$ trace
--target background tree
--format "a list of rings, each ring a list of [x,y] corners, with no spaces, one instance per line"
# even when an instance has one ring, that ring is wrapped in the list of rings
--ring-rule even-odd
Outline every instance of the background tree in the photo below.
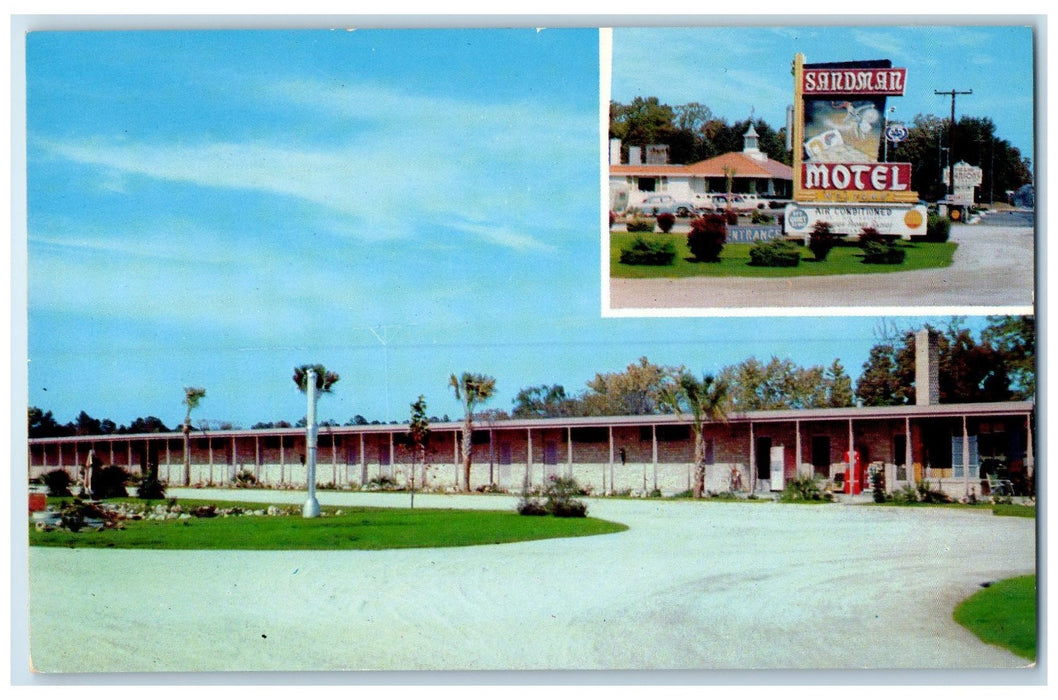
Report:
[[[939,401],[946,404],[961,403],[1007,401],[1014,397],[1016,386],[1034,386],[1034,369],[1025,365],[1009,366],[1010,358],[995,347],[983,332],[979,342],[957,317],[951,320],[946,329],[926,328],[938,333],[939,365]],[[907,329],[892,335],[873,347],[856,387],[856,395],[866,406],[907,405],[915,402],[915,329]],[[994,324],[996,328],[1004,327],[998,317]],[[1012,372],[1019,373],[1017,379],[1011,379]]]
[[[672,381],[672,377],[682,372],[682,368],[670,368],[653,364],[645,357],[641,357],[637,363],[630,364],[624,372],[598,374],[587,383],[588,390],[582,396],[581,402],[586,416],[647,415],[671,411],[669,405],[664,402],[663,398]]]
[[[964,161],[982,169],[983,181],[977,192],[978,202],[1005,201],[1006,192],[1033,182],[1031,162],[1007,141],[999,138],[995,135],[995,124],[987,117],[962,116],[953,130],[955,162]],[[907,162],[912,164],[911,188],[926,200],[935,201],[947,195],[947,187],[941,179],[950,159],[948,138],[950,119],[930,114],[918,114],[909,126],[906,140],[889,148],[888,160],[892,162]]]
[[[472,441],[474,410],[475,406],[491,398],[495,391],[495,379],[489,375],[468,373],[464,372],[458,379],[453,373],[450,378],[450,384],[454,390],[455,396],[462,404],[464,411],[464,424],[462,433],[463,485],[464,491],[470,491],[470,476],[472,461]]]
[[[1036,326],[1034,316],[988,316],[990,324],[982,332],[982,340],[990,344],[1000,356],[1005,365],[1013,397],[1020,400],[1033,398],[1036,393]]]
[[[580,414],[577,400],[567,396],[564,387],[557,385],[541,385],[524,388],[520,390],[513,401],[512,415],[516,418],[543,418],[572,416]]]
[[[766,364],[754,357],[721,369],[718,377],[728,386],[726,407],[727,412],[834,407],[849,406],[852,401],[851,382],[837,358],[828,369],[821,366],[802,367],[789,359],[773,358]]]
[[[413,458],[410,479],[410,507],[414,509],[414,497],[416,488],[415,469],[417,463],[421,466],[423,477],[423,484],[425,484],[427,464],[427,454],[430,435],[429,421],[426,414],[426,403],[424,397],[420,395],[417,401],[411,404],[411,412],[408,435],[408,439],[413,451]]]
[[[705,451],[704,428],[706,423],[722,420],[725,416],[724,407],[726,402],[727,385],[722,381],[718,381],[709,375],[704,375],[700,381],[694,375],[683,371],[667,389],[664,400],[678,414],[689,413],[691,420],[691,426],[695,437],[694,456],[694,471],[693,496],[698,499],[703,496],[705,480]]]
[[[198,387],[184,387],[185,395],[183,403],[186,407],[186,414],[182,425],[183,439],[184,473],[184,486],[190,486],[190,448],[191,416],[192,411],[197,408],[201,401],[206,395],[206,389]]]
[[[60,424],[56,421],[51,411],[45,411],[37,407],[29,407],[27,412],[28,424],[28,438],[58,437],[70,435],[71,431],[67,427]]]

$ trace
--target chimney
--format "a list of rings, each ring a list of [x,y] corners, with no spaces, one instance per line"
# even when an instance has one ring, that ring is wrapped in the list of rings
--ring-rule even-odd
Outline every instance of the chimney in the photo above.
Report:
[[[916,405],[925,406],[939,404],[939,336],[937,332],[927,329],[922,329],[915,332],[915,367]]]
[[[621,165],[621,139],[616,139],[611,139],[609,143],[610,147],[609,161],[611,165]]]

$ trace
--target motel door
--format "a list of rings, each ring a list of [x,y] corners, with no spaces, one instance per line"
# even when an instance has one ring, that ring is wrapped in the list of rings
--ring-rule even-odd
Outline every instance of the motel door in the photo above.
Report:
[[[770,487],[772,491],[782,491],[784,488],[784,449],[783,445],[771,446],[770,453]]]

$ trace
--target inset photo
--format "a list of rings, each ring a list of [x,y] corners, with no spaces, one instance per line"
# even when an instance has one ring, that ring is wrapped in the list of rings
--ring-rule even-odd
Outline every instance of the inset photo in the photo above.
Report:
[[[612,30],[609,126],[609,225],[602,244],[603,310],[606,315],[721,315],[823,312],[836,314],[934,311],[1030,313],[1035,296],[1034,28],[1007,26],[945,26],[616,28]]]

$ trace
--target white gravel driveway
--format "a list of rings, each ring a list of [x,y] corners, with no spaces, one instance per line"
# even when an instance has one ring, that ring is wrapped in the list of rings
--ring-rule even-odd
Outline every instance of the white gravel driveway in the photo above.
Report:
[[[29,553],[31,652],[34,668],[44,672],[624,669],[945,669],[1016,668],[1026,662],[1005,651],[982,643],[950,619],[953,606],[985,582],[1035,571],[1035,522],[954,509],[618,500],[590,500],[590,515],[628,523],[629,531],[613,535],[462,548],[382,551],[276,552],[140,551],[32,548]],[[418,496],[416,506],[514,508],[513,497]],[[320,502],[407,505],[407,495],[320,493]],[[299,502],[303,494],[265,492],[261,497]]]

